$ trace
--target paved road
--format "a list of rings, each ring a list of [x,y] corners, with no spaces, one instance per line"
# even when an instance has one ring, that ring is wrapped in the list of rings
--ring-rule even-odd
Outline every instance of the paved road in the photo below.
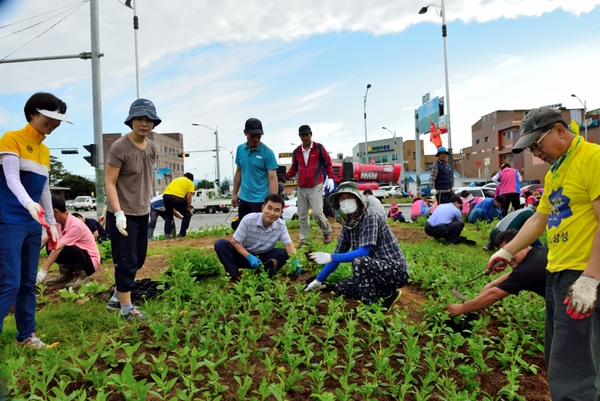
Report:
[[[238,210],[235,210],[230,213],[220,213],[210,214],[198,213],[193,215],[190,224],[189,230],[196,230],[208,226],[223,224],[229,226],[232,218],[236,216]],[[155,237],[164,233],[164,220],[159,217],[154,233]],[[87,218],[96,218],[96,211],[79,211],[78,213]],[[180,229],[181,220],[179,219],[175,219],[178,230]],[[70,212],[74,212],[72,209]]]

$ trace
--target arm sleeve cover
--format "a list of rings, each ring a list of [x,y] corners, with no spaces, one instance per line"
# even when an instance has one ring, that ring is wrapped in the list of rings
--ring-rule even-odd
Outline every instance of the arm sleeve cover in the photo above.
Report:
[[[2,164],[7,184],[8,187],[18,200],[21,205],[25,208],[28,203],[32,200],[22,184],[20,180],[19,165],[19,157],[12,155],[7,155],[2,158]]]
[[[336,270],[340,263],[345,262],[350,262],[357,257],[363,256],[367,256],[369,254],[371,247],[369,246],[365,246],[350,252],[339,254],[332,254],[332,262],[326,264],[316,278],[318,281],[324,282],[331,273]]]

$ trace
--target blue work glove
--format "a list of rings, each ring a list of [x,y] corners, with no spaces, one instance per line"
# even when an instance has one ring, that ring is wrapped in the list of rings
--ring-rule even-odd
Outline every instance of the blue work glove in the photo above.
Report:
[[[302,268],[300,264],[300,263],[297,258],[293,258],[291,262],[292,262],[292,264],[296,269],[296,275],[299,276],[300,276],[302,272]]]
[[[248,261],[252,269],[258,269],[262,263],[260,259],[257,257],[251,254],[248,254],[246,258]]]

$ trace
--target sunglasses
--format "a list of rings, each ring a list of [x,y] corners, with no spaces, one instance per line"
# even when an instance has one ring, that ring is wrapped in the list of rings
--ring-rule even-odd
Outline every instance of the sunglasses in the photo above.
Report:
[[[550,129],[543,134],[526,149],[529,153],[534,153],[532,152],[536,149],[538,149],[541,147],[540,145],[542,141],[545,137],[547,135],[551,132],[554,127],[551,127]]]

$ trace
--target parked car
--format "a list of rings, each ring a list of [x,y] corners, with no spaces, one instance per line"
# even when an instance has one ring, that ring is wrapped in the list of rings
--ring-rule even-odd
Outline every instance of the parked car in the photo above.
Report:
[[[482,187],[456,187],[458,188],[454,188],[454,190],[455,194],[460,196],[463,190],[466,190],[475,197],[490,198],[494,198],[495,192],[495,190],[493,189]]]
[[[297,206],[296,207],[297,198],[292,198],[286,201],[285,200],[285,205],[283,211],[282,217],[284,221],[296,220],[298,219]]]
[[[544,189],[544,185],[542,184],[530,184],[532,185],[528,185],[521,187],[521,191],[520,194],[522,195],[527,191],[533,192],[537,191],[539,192]]]
[[[94,208],[94,204],[91,196],[80,196],[76,197],[73,203],[73,207],[75,211],[83,210],[88,211]]]
[[[378,188],[384,191],[388,197],[401,197],[403,193],[402,188],[401,186],[382,186]]]
[[[493,183],[488,183],[484,185],[483,184],[482,188],[489,188],[495,190],[498,185],[499,184]]]
[[[72,200],[68,200],[65,202],[67,210],[71,210],[74,208],[73,204],[74,206],[74,201]]]

